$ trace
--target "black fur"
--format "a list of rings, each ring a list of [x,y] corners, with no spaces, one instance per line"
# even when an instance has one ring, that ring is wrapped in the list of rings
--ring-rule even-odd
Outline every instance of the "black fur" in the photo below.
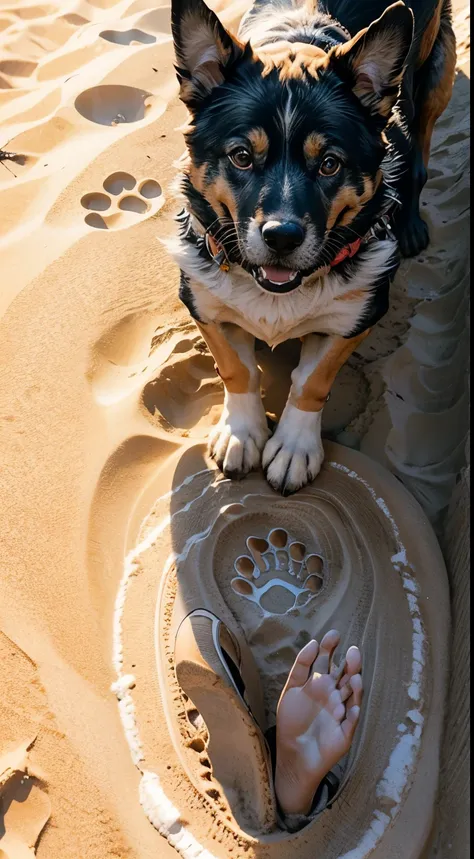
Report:
[[[422,72],[414,72],[421,38],[435,11],[437,0],[413,0],[408,4],[414,13],[415,24],[413,40],[410,47],[412,25],[402,7],[393,14],[400,19],[400,52],[396,71],[402,71],[406,59],[407,66],[398,105],[391,117],[382,116],[369,104],[365,104],[354,94],[351,64],[337,60],[316,81],[305,74],[301,80],[288,79],[282,85],[277,69],[263,78],[261,64],[255,61],[248,45],[240,45],[228,35],[214,14],[200,0],[172,0],[172,23],[178,62],[178,77],[180,82],[193,80],[193,73],[187,67],[181,29],[182,15],[194,13],[197,21],[206,21],[218,36],[224,53],[217,64],[222,79],[219,86],[209,89],[197,75],[192,91],[185,99],[193,115],[193,123],[186,139],[196,167],[206,164],[206,180],[208,184],[223,175],[238,205],[238,221],[245,222],[260,208],[264,216],[279,207],[284,179],[289,178],[292,187],[291,198],[284,201],[290,217],[310,220],[320,237],[324,235],[329,205],[342,184],[348,184],[360,191],[363,175],[374,177],[381,165],[386,178],[376,197],[345,230],[336,225],[329,238],[333,257],[347,242],[364,233],[391,202],[400,201],[403,207],[393,220],[404,253],[413,254],[424,248],[428,240],[426,225],[420,219],[418,198],[426,179],[426,172],[413,132],[416,88],[426,86]],[[366,0],[357,4],[350,0],[327,0],[319,5],[310,24],[295,29],[294,24],[278,25],[278,34],[267,42],[283,38],[293,42],[311,43],[329,51],[381,16],[386,7],[386,0]],[[319,177],[317,164],[309,171],[303,159],[302,141],[312,131],[325,135],[343,156],[344,170],[331,181]],[[251,174],[235,169],[227,157],[230,143],[244,141],[248,130],[262,127],[270,139],[270,148],[264,166],[256,164]],[[218,214],[187,178],[183,187],[191,209],[206,228],[216,221]],[[277,14],[295,8],[289,0],[256,0],[248,17],[249,22],[270,6]],[[289,97],[298,120],[288,140],[279,118]],[[382,95],[397,98],[398,84],[391,84]],[[320,260],[312,261],[311,270],[317,263],[324,264],[331,253],[323,248]],[[389,146],[381,139],[384,127]],[[443,15],[449,18],[448,0]]]
[[[200,316],[197,309],[192,290],[190,286],[189,279],[185,273],[181,271],[180,275],[179,298],[186,307],[192,318],[196,321],[205,324],[204,320]]]
[[[260,208],[265,216],[280,208],[285,174],[291,182],[291,191],[284,204],[291,218],[310,220],[320,237],[324,236],[329,205],[343,184],[350,184],[359,193],[364,192],[363,175],[374,177],[388,153],[380,133],[384,123],[361,106],[334,71],[326,72],[323,86],[311,86],[311,81],[290,80],[282,87],[276,70],[263,79],[259,65],[243,61],[236,64],[225,83],[207,97],[194,117],[193,129],[186,136],[196,167],[207,164],[206,181],[210,184],[223,174],[237,201],[239,219],[243,224]],[[330,262],[341,248],[358,237],[362,237],[389,205],[391,191],[383,183],[379,190],[348,228],[335,225],[319,259],[314,259],[309,270]],[[245,138],[246,131],[261,126],[269,137],[270,147],[264,168],[248,172],[236,170],[227,157],[226,148],[230,139]],[[303,141],[315,128],[316,116],[318,132],[330,138],[332,146],[345,156],[344,170],[334,179],[320,178],[317,165],[309,171],[303,155]],[[186,176],[183,187],[192,211],[207,229],[216,219],[217,214]],[[279,112],[283,110],[289,92],[299,121],[289,141],[282,134]]]

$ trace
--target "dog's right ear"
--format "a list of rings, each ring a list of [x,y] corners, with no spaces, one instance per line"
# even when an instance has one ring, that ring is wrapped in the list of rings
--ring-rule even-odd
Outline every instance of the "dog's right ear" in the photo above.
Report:
[[[177,63],[176,69],[181,88],[180,97],[191,110],[215,87],[224,81],[226,68],[243,54],[244,47],[227,32],[216,16],[202,0],[172,0],[172,29]]]

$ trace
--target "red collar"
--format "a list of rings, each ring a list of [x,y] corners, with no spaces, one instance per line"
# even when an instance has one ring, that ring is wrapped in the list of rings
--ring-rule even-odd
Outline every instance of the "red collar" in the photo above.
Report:
[[[362,240],[359,238],[352,243],[346,246],[341,250],[330,264],[330,267],[333,267],[337,265],[345,259],[353,257],[358,251],[360,247]]]

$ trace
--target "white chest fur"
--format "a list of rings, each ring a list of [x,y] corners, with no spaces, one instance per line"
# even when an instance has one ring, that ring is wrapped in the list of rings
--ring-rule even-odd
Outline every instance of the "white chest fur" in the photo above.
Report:
[[[250,275],[238,266],[233,266],[229,272],[223,272],[213,262],[210,267],[200,256],[196,247],[184,240],[179,239],[168,246],[176,262],[189,278],[196,308],[203,321],[230,322],[238,325],[273,347],[286,340],[314,333],[346,335],[354,329],[370,298],[370,292],[380,275],[389,268],[395,249],[393,241],[382,241],[372,244],[359,254],[357,272],[349,281],[343,279],[334,271],[312,282],[310,278],[293,292],[285,295],[274,295],[263,290]]]

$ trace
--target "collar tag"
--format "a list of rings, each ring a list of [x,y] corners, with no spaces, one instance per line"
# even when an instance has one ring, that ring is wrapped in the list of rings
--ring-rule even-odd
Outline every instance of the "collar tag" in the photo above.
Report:
[[[206,247],[211,257],[223,272],[229,272],[230,267],[223,248],[214,238],[214,237],[207,232],[206,231],[205,238]]]

